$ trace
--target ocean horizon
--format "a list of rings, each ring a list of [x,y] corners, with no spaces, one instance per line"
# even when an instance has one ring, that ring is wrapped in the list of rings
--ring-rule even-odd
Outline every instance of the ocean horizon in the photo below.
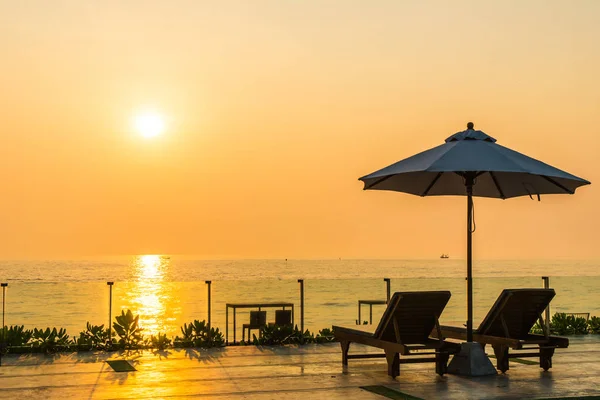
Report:
[[[253,258],[204,258],[181,255],[126,255],[120,256],[17,260],[0,260],[0,280],[4,282],[32,281],[55,282],[92,282],[109,280],[118,281],[139,280],[144,270],[143,263],[158,265],[159,274],[153,277],[164,281],[242,280],[263,279],[304,279],[373,278],[381,277],[398,278],[438,278],[461,277],[466,275],[466,260],[461,258],[410,258],[404,259],[380,258],[317,258],[313,259]],[[600,276],[600,259],[587,259],[554,258],[550,259],[473,259],[474,277],[565,276]]]
[[[443,323],[462,324],[466,319],[466,261],[459,259],[399,260],[350,259],[308,260],[195,260],[171,256],[143,255],[112,259],[62,261],[58,260],[1,262],[0,282],[8,282],[6,294],[6,325],[23,325],[27,328],[64,327],[70,335],[76,335],[85,328],[86,321],[98,325],[108,323],[109,288],[105,282],[114,282],[112,298],[112,317],[127,309],[140,316],[140,323],[146,335],[162,332],[172,337],[180,333],[180,326],[191,321],[208,319],[208,286],[204,281],[211,280],[211,324],[225,332],[227,303],[293,303],[295,307],[295,324],[300,325],[300,279],[304,281],[305,303],[305,328],[313,332],[336,325],[352,326],[358,322],[358,300],[386,300],[385,278],[390,278],[390,291],[449,290],[453,295],[441,318]],[[600,263],[594,260],[474,260],[474,319],[476,325],[483,318],[503,288],[543,287],[542,275],[550,277],[550,285],[557,294],[551,305],[552,312],[584,312],[600,316]],[[249,309],[237,311],[236,336],[241,338],[241,324],[249,320]],[[372,322],[376,325],[385,307],[377,304],[373,309]],[[369,323],[371,318],[368,306],[363,306],[360,321]],[[274,320],[274,309],[267,309],[267,321]],[[231,336],[233,328],[230,314],[229,329]]]

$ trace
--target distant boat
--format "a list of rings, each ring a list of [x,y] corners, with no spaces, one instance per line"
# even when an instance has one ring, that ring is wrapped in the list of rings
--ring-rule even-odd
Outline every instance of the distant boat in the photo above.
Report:
[[[448,259],[449,257],[449,255],[447,254],[443,254],[439,257],[442,259]]]

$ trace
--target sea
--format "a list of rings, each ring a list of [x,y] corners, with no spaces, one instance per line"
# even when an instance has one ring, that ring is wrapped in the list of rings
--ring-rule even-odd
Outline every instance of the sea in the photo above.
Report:
[[[144,335],[149,336],[161,332],[172,338],[181,334],[181,325],[197,320],[210,320],[212,326],[227,334],[229,342],[241,339],[242,324],[249,322],[249,312],[258,308],[233,308],[226,305],[282,303],[293,305],[294,323],[314,333],[334,325],[354,326],[358,324],[376,326],[386,304],[362,304],[359,317],[359,300],[386,300],[388,278],[391,293],[398,291],[448,290],[453,294],[441,317],[441,323],[462,325],[466,320],[466,261],[460,258],[407,260],[349,259],[306,260],[284,259],[205,260],[188,256],[166,255],[134,255],[90,259],[29,261],[0,261],[0,282],[9,283],[2,292],[4,325],[24,325],[27,329],[52,327],[65,328],[70,335],[77,336],[88,323],[106,326],[115,316],[128,309],[138,316]],[[473,260],[474,290],[474,324],[476,328],[503,288],[537,288],[545,286],[542,277],[548,277],[549,286],[557,291],[550,307],[551,312],[584,313],[600,317],[600,260]],[[261,306],[267,313],[267,321],[273,323],[276,307]]]

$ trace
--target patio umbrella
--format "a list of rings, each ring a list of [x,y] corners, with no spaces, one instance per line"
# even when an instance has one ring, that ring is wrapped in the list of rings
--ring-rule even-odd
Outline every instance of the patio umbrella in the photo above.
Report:
[[[414,155],[368,175],[358,178],[364,182],[364,190],[387,190],[403,192],[420,196],[458,195],[467,196],[467,342],[472,342],[473,338],[472,252],[473,196],[505,199],[520,196],[536,196],[539,200],[541,194],[573,194],[577,188],[590,182],[517,152],[497,144],[495,139],[481,131],[474,129],[474,125],[470,121],[467,125],[467,130],[456,133],[446,139],[444,144]]]

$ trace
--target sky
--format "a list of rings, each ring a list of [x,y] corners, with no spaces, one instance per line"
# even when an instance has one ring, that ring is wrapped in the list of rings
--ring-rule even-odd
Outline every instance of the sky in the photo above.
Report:
[[[174,1],[0,0],[0,205],[0,259],[57,258],[129,254],[181,254],[212,258],[435,258],[444,252],[454,257],[465,257],[466,197],[420,197],[391,192],[363,191],[358,178],[413,154],[441,144],[446,137],[465,128],[468,120],[506,146],[593,182],[573,195],[547,195],[539,202],[524,198],[505,200],[475,198],[477,230],[473,237],[475,259],[598,258],[599,149],[600,81],[600,2],[593,0],[561,1],[362,1],[340,0]],[[165,132],[156,138],[144,138],[133,128],[132,119],[150,109],[165,117]]]

